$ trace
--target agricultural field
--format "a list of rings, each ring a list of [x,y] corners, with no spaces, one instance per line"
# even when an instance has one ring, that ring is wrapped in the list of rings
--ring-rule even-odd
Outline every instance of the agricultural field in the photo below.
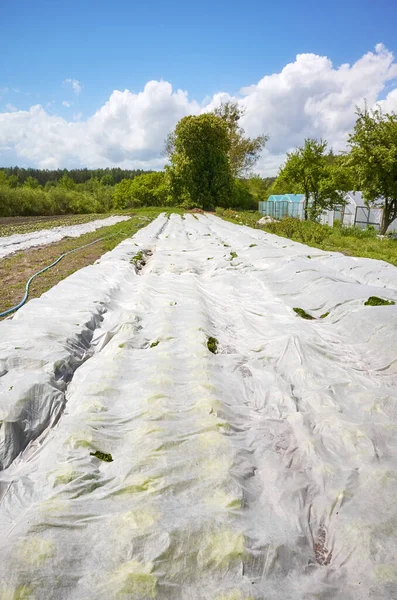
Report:
[[[4,237],[16,234],[21,234],[39,231],[39,230],[65,226],[77,225],[104,218],[111,215],[97,214],[89,214],[48,216],[4,217],[0,218],[0,237]]]
[[[39,247],[34,247],[11,254],[0,260],[0,280],[3,284],[0,289],[0,313],[8,310],[20,302],[24,294],[26,283],[31,276],[52,263],[65,253],[70,253],[52,268],[46,271],[33,280],[29,288],[29,299],[38,297],[63,279],[81,268],[93,263],[107,251],[111,250],[124,239],[132,235],[159,215],[164,210],[159,208],[145,208],[129,214],[129,219],[113,225],[108,225],[87,233],[83,233],[78,237],[66,237],[59,241]]]
[[[136,220],[131,235],[93,263],[74,272],[0,324],[0,530],[0,580],[7,581],[0,598],[179,600],[306,600],[314,598],[391,600],[396,584],[397,415],[395,408],[397,363],[397,269],[389,263],[319,249],[207,214],[151,214],[142,228]]]
[[[110,226],[129,219],[129,216],[109,216],[111,217],[97,219],[77,224],[61,225],[50,227],[43,227],[40,229],[22,233],[14,233],[10,235],[0,235],[0,259],[19,251],[34,247],[46,245],[60,240],[66,237],[73,238],[77,238],[86,233],[94,231],[102,227]]]

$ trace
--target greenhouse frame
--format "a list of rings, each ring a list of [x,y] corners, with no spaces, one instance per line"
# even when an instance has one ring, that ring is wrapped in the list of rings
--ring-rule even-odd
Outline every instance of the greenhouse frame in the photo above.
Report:
[[[320,224],[326,224],[333,226],[335,221],[339,221],[344,226],[355,226],[363,229],[369,226],[379,230],[382,219],[383,212],[382,201],[380,200],[377,207],[368,207],[361,192],[348,192],[345,197],[347,203],[343,206],[337,206],[333,209],[323,211],[319,218]],[[304,220],[304,202],[305,196],[302,194],[284,194],[282,195],[273,195],[269,196],[268,200],[259,202],[259,212],[265,216],[270,216],[276,219],[291,217]],[[397,219],[388,227],[388,232],[397,231]]]

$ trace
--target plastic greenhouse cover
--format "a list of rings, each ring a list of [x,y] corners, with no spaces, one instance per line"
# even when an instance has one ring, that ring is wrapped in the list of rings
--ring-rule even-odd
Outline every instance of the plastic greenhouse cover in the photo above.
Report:
[[[1,445],[0,504],[0,599],[86,600],[138,599],[225,600],[389,600],[397,597],[397,409],[397,306],[365,306],[369,295],[397,300],[397,269],[386,263],[325,252],[259,231],[221,221],[215,216],[160,217],[92,265],[77,272],[0,324]],[[305,320],[292,310],[299,306],[317,319]],[[219,341],[216,355],[208,350],[208,336]]]
[[[4,237],[0,237],[0,259],[8,255],[18,251],[24,250],[31,247],[40,246],[59,241],[66,237],[79,237],[85,233],[92,232],[102,227],[109,226],[129,219],[131,217],[125,216],[113,216],[103,219],[99,219],[86,223],[77,225],[56,227],[23,234],[15,234]]]

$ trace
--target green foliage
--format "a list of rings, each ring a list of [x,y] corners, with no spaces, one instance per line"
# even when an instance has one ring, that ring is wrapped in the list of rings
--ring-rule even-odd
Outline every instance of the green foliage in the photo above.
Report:
[[[227,101],[214,110],[214,114],[222,119],[226,123],[229,139],[229,148],[228,153],[230,166],[233,177],[242,177],[247,175],[259,158],[260,154],[269,138],[265,135],[261,135],[255,138],[245,137],[245,133],[244,129],[240,127],[239,122],[246,112],[242,109],[237,102]]]
[[[108,173],[102,176],[100,181],[102,185],[109,186],[113,186],[115,182],[114,181],[113,175],[110,173]]]
[[[231,251],[230,254],[230,260],[232,260],[238,257],[237,253],[233,251]]]
[[[18,187],[19,183],[18,177],[14,175],[10,175],[7,179],[7,184],[10,188],[14,189]]]
[[[90,456],[91,455],[105,462],[113,462],[113,459],[111,454],[107,454],[100,451],[95,451],[97,452],[90,452]]]
[[[230,199],[229,205],[242,210],[255,210],[258,205],[258,201],[252,193],[246,180],[235,179],[233,189],[232,195]]]
[[[334,161],[330,161],[326,151],[327,144],[324,140],[306,139],[304,145],[292,152],[287,154],[287,161],[281,169],[274,186],[284,190],[288,188],[288,193],[301,193],[305,195],[304,207],[305,219],[316,220],[323,210],[332,208],[338,205],[344,204],[345,192],[350,188],[350,181],[344,166]]]
[[[292,218],[287,218],[278,222],[266,224],[265,228],[267,231],[305,243],[314,244],[320,244],[332,237],[352,237],[358,239],[376,239],[376,231],[372,229],[361,229],[353,227],[334,228],[327,225],[323,225],[310,221],[307,222]]]
[[[180,203],[184,206],[199,207],[205,210],[213,210],[215,206],[228,206],[233,193],[233,182],[228,155],[230,147],[227,125],[223,119],[212,114],[207,113],[202,115],[185,117],[179,121],[172,136],[172,143],[169,144],[171,166],[167,168],[172,199],[176,203]]]
[[[243,180],[246,184],[249,191],[254,196],[256,201],[265,201],[270,194],[270,190],[275,182],[276,178],[274,177],[263,178],[258,175],[253,175]],[[276,193],[275,191],[271,193]]]
[[[30,176],[25,180],[24,186],[29,188],[34,189],[38,188],[39,186],[40,185],[38,180]]]
[[[210,352],[214,354],[218,353],[217,352],[218,346],[218,341],[216,338],[212,337],[208,337],[207,342],[207,347]]]
[[[7,184],[0,187],[0,216],[30,216],[63,214],[98,213],[104,212],[109,210],[109,202],[103,202],[93,194],[83,193],[59,187],[53,187],[46,191],[40,187],[36,188],[26,187],[10,188]]]
[[[372,296],[368,298],[368,299],[364,304],[364,305],[369,306],[380,306],[391,305],[395,305],[394,301],[385,300],[375,296]]]
[[[325,318],[331,313],[328,312],[323,313],[320,317],[320,319],[324,319]]]
[[[114,189],[113,196],[114,206],[117,208],[134,208],[142,206],[165,206],[169,203],[168,183],[164,172],[153,172],[143,174],[131,180],[125,179],[116,185]]]
[[[357,181],[357,188],[362,191],[365,199],[368,203],[374,205],[379,197],[384,198],[384,206],[383,221],[379,233],[384,234],[389,226],[397,216],[397,114],[383,114],[380,108],[369,112],[366,106],[364,110],[357,109],[358,116],[353,132],[348,139],[351,149],[348,161],[356,173]]]
[[[158,346],[160,342],[158,339],[157,341],[153,342],[150,344],[150,348],[153,348]]]
[[[104,177],[106,178],[102,185],[113,185],[119,182],[123,179],[132,179],[140,174],[151,171],[145,171],[138,169],[133,170],[117,168],[95,169],[73,169],[69,170],[65,169],[49,170],[29,168],[9,167],[0,169],[0,173],[4,173],[6,177],[12,176],[15,180],[17,185],[23,185],[28,177],[32,177],[38,180],[39,184],[44,186],[49,182],[55,185],[65,174],[73,180],[77,184],[83,184],[91,179],[96,179],[101,182]],[[0,176],[0,184],[2,183],[1,174]],[[109,176],[112,178],[110,183]]]
[[[315,320],[315,318],[306,312],[304,309],[296,307],[297,308],[293,308],[294,312],[299,316],[304,319],[309,320]]]
[[[140,270],[144,267],[146,263],[145,258],[143,251],[139,251],[131,260],[130,262],[136,266],[138,270]]]
[[[52,188],[55,187],[56,187],[56,182],[51,180],[50,180],[46,182],[44,186],[44,189],[47,191]]]
[[[57,186],[66,190],[71,190],[75,189],[75,185],[76,185],[72,178],[70,177],[66,174],[64,174],[61,178],[58,183]]]

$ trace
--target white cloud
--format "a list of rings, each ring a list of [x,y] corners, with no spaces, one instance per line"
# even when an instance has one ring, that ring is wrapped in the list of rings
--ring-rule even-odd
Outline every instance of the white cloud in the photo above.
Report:
[[[388,93],[385,99],[378,102],[378,103],[384,112],[396,112],[397,114],[397,88],[395,88]]]
[[[62,105],[66,107],[70,107],[72,104],[72,102],[64,100],[63,102],[62,100]]]
[[[289,64],[279,73],[264,77],[258,84],[243,90],[244,96],[241,101],[247,112],[243,122],[248,134],[254,135],[262,131],[266,132],[271,136],[267,147],[271,156],[282,157],[285,153],[303,142],[305,137],[323,137],[335,151],[343,150],[346,145],[347,137],[355,122],[355,107],[367,100],[369,106],[374,106],[386,83],[397,77],[397,65],[392,54],[381,44],[377,44],[375,53],[369,52],[352,65],[345,64],[335,68],[329,59],[312,54],[302,54],[297,56],[295,62]],[[268,161],[264,155],[261,167],[265,167]]]
[[[78,112],[70,121],[56,115],[51,115],[39,105],[33,106],[27,111],[0,114],[0,147],[12,148],[14,153],[24,162],[46,168],[81,165],[91,167],[118,165],[122,167],[160,168],[165,164],[161,154],[165,136],[183,116],[208,111],[231,97],[227,92],[220,92],[201,104],[189,98],[187,92],[172,89],[171,83],[163,81],[149,81],[141,92],[114,91],[107,102],[85,121]],[[390,92],[379,102],[386,111],[397,110],[397,88],[395,80],[397,76],[397,65],[392,54],[382,44],[378,44],[373,52],[368,52],[352,65],[345,64],[335,68],[328,58],[312,54],[301,54],[278,73],[265,76],[256,84],[243,88],[236,98],[247,111],[242,123],[249,135],[268,133],[271,137],[256,170],[265,175],[275,174],[287,151],[303,143],[305,137],[324,137],[335,151],[344,150],[347,136],[355,122],[355,106],[361,104],[365,98],[370,106],[374,106],[387,85]]]
[[[16,112],[18,109],[13,105],[9,103],[10,104],[6,104],[5,108],[7,112]]]
[[[82,90],[83,86],[82,85],[78,80],[70,78],[66,78],[63,83],[67,85],[71,85],[71,86],[73,90],[76,95],[79,95]]]

